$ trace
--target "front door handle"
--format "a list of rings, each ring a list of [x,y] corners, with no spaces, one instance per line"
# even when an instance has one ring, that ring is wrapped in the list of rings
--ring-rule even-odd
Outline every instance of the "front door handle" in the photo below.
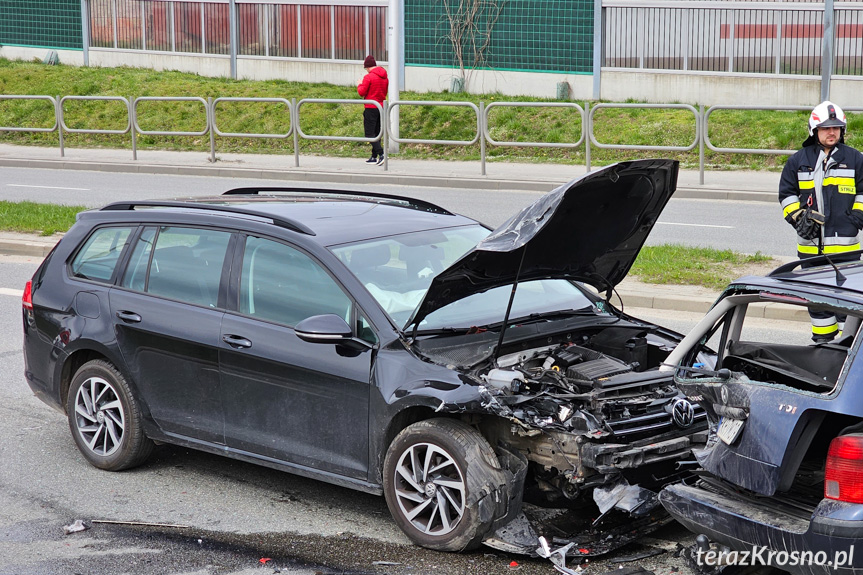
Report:
[[[142,321],[142,317],[138,314],[133,312],[121,310],[116,313],[116,316],[123,321],[129,323],[137,323]]]
[[[232,347],[236,349],[241,348],[252,348],[252,342],[248,339],[240,336],[227,334],[222,336],[222,340],[226,343]]]

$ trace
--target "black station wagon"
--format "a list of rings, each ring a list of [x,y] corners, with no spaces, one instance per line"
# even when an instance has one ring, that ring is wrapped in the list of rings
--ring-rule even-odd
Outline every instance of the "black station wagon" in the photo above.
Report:
[[[395,521],[414,542],[430,548],[456,551],[485,544],[510,551],[533,553],[541,535],[551,544],[577,543],[586,554],[603,553],[669,520],[656,498],[661,487],[680,478],[678,463],[706,440],[705,415],[674,387],[671,374],[657,370],[682,336],[624,314],[609,302],[676,186],[677,163],[666,159],[621,163],[593,172],[546,195],[493,232],[476,221],[415,199],[351,191],[276,188],[232,190],[221,196],[196,200],[122,202],[83,213],[26,285],[23,314],[26,380],[39,398],[67,415],[72,435],[84,457],[98,468],[117,471],[144,463],[157,441],[186,446],[385,496]]]

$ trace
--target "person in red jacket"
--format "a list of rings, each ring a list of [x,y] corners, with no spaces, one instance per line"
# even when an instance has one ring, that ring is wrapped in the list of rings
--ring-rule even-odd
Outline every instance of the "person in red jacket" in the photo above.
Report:
[[[359,95],[364,99],[378,101],[382,106],[388,91],[388,79],[386,70],[378,66],[373,56],[369,55],[364,59],[365,76],[359,81],[357,89]],[[366,104],[363,114],[364,134],[368,139],[381,133],[381,117],[380,110],[372,104]],[[371,157],[365,162],[380,165],[384,163],[384,152],[380,139],[372,142]]]

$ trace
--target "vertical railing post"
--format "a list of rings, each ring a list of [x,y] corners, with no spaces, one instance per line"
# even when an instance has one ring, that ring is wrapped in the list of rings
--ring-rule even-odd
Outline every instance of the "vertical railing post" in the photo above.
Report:
[[[57,95],[55,102],[55,118],[56,118],[59,140],[60,153],[61,157],[65,156],[64,144],[63,127],[63,116],[62,109],[61,96]]]
[[[480,138],[481,173],[484,177],[486,174],[486,129],[487,127],[485,119],[485,106],[483,101],[480,101],[479,106],[478,127]]]
[[[136,128],[137,124],[136,107],[135,99],[131,96],[129,99],[130,129],[132,144],[132,152],[133,160],[137,160],[137,135]]]
[[[299,167],[299,114],[298,112],[296,98],[291,98],[291,120],[293,132],[294,151],[295,161],[294,167]]]
[[[698,142],[699,142],[699,181],[700,185],[704,185],[705,156],[704,143],[707,130],[707,121],[704,112],[704,108],[703,104],[699,104],[699,117],[696,125]],[[697,128],[700,124],[700,130]]]
[[[212,97],[208,97],[207,114],[206,114],[209,133],[210,147],[210,163],[216,163],[215,142],[215,111]]]
[[[388,171],[388,164],[389,154],[388,150],[389,138],[388,117],[389,119],[389,105],[386,99],[382,104],[381,130],[382,134],[381,145],[383,150],[384,164],[384,171]]]
[[[591,156],[590,139],[592,131],[591,127],[590,110],[590,103],[585,101],[585,121],[584,125],[585,133],[585,157],[586,171],[588,174],[591,170]]]

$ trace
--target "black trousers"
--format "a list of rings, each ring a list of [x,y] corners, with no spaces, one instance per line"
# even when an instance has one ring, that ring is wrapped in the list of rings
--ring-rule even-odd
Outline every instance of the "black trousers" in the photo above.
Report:
[[[368,138],[374,137],[381,133],[381,118],[380,111],[376,108],[365,108],[363,114],[364,136]],[[372,156],[382,157],[384,152],[380,139],[371,143],[372,149]]]
[[[846,319],[846,314],[837,314],[827,311],[818,311],[809,309],[809,313],[812,324],[812,338],[818,340],[829,340],[835,337],[840,331],[840,324],[844,323]],[[849,255],[840,253],[829,256],[834,263],[839,263],[851,261],[857,261],[861,258],[859,254]],[[798,252],[798,256],[803,262],[800,268],[805,269],[813,267],[815,264],[805,262],[806,259],[811,258],[816,256]],[[825,262],[818,265],[828,265]]]

